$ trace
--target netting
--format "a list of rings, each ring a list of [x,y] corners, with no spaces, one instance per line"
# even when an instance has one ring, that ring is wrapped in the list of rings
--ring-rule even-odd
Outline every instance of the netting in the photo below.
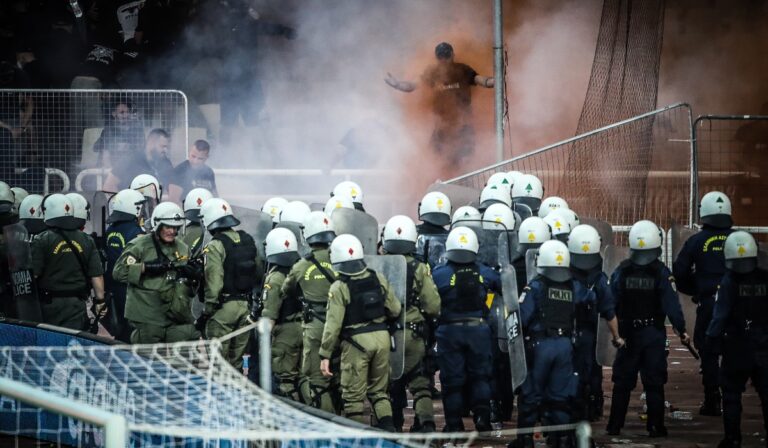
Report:
[[[168,156],[175,164],[185,158],[188,145],[187,100],[183,92],[158,90],[0,90],[0,121],[8,127],[0,127],[0,178],[16,186],[22,186],[32,192],[43,192],[44,169],[56,169],[66,174],[74,187],[78,175],[84,170],[91,176],[80,189],[95,189],[100,168],[108,168],[131,153],[144,150],[145,137],[151,129],[162,128],[172,136]],[[50,191],[62,189],[64,181],[53,179]]]
[[[697,175],[697,193],[699,198],[710,191],[717,190],[725,193],[732,199],[733,215],[735,225],[753,227],[752,232],[768,233],[768,211],[762,205],[761,197],[768,189],[768,116],[727,116],[709,115],[700,117],[695,122],[694,127]]]

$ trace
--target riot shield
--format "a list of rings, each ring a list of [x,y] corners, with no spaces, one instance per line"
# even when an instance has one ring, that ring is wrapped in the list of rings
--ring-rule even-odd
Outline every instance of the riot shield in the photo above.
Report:
[[[477,257],[477,261],[493,268],[499,267],[499,241],[502,233],[507,233],[503,230],[487,229],[475,229],[479,244],[479,248]]]
[[[333,211],[332,221],[337,235],[347,234],[351,234],[357,237],[362,244],[365,255],[377,255],[378,229],[378,222],[374,217],[364,212],[358,210],[345,208],[340,208]]]
[[[613,244],[613,233],[611,225],[604,221],[598,219],[592,218],[582,218],[580,220],[581,224],[586,224],[591,226],[595,228],[598,232],[601,238],[601,249]]]
[[[536,269],[536,258],[538,253],[538,249],[530,249],[525,253],[526,267],[526,277],[528,284],[535,278],[537,274]]]
[[[450,199],[453,210],[455,210],[464,205],[477,205],[479,202],[480,190],[458,185],[436,182],[429,187],[427,191],[430,192],[435,191],[443,193]]]
[[[520,203],[513,203],[512,208],[516,215],[516,219],[519,215],[520,221],[521,222],[526,219],[535,215],[532,210],[528,205]],[[518,227],[520,226],[515,226]]]
[[[612,345],[612,335],[605,320],[601,318],[598,321],[595,356],[599,365],[604,366],[612,366],[615,358],[617,349]],[[628,258],[629,254],[629,249],[625,247],[609,245],[603,251],[603,271],[610,277],[621,262]]]
[[[436,266],[441,264],[447,261],[445,257],[447,234],[442,234],[440,235],[419,235],[417,238],[416,249],[416,253],[419,258],[428,264],[432,269]]]
[[[30,242],[30,236],[25,226],[20,223],[3,227],[7,255],[11,288],[17,316],[21,320],[33,322],[42,322],[41,310],[32,268],[32,258]]]
[[[693,228],[688,228],[674,223],[670,231],[672,258],[671,256],[672,263],[676,260],[686,241],[698,231]],[[685,321],[691,326],[696,322],[697,306],[693,301],[691,296],[678,291],[678,294]]]
[[[238,227],[239,230],[243,230],[253,237],[258,247],[265,241],[267,235],[272,229],[273,222],[271,215],[260,211],[243,207],[233,205],[232,210],[233,214],[241,223]]]
[[[517,232],[501,232],[498,237],[498,264],[502,270],[507,266],[511,266],[512,262],[517,258],[519,249],[518,238]]]
[[[394,347],[390,357],[391,377],[392,380],[397,380],[403,375],[405,362],[405,320],[407,304],[406,278],[407,274],[405,257],[401,255],[366,255],[364,260],[368,267],[386,278],[395,297],[399,300],[402,305],[402,310],[397,322],[396,328],[390,332]]]
[[[502,270],[501,275],[502,290],[504,299],[505,309],[505,322],[507,351],[509,356],[512,386],[513,390],[522,385],[525,380],[527,373],[527,366],[525,356],[524,338],[520,316],[516,277],[514,269],[510,266]]]
[[[90,192],[80,192],[90,204],[90,218],[85,227],[84,232],[90,234],[95,234],[100,237],[105,237],[105,231],[108,226],[107,222],[110,212],[111,199],[115,194],[101,191],[92,191]]]

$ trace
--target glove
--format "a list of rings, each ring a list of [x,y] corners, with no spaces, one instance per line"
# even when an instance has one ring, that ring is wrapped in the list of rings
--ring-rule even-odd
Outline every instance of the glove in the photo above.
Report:
[[[166,273],[171,267],[170,263],[156,259],[148,262],[144,262],[144,273],[151,275],[161,275]]]
[[[208,320],[209,320],[211,316],[212,315],[203,313],[195,320],[194,325],[195,329],[199,331],[202,334],[206,333],[205,332],[205,328]]]
[[[192,261],[192,262],[180,265],[176,268],[178,272],[181,276],[186,278],[190,280],[201,280],[203,277],[203,267],[197,262]]]

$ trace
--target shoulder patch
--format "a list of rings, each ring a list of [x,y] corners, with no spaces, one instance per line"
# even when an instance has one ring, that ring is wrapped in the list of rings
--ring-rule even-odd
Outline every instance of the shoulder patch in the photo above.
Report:
[[[137,261],[136,258],[131,255],[128,255],[126,258],[126,263],[127,265],[131,265],[136,264]]]
[[[271,290],[272,288],[270,284],[265,284],[264,287],[265,290]]]

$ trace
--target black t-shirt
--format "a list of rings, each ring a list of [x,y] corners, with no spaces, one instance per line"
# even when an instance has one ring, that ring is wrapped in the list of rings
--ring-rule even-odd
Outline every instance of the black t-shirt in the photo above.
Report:
[[[206,165],[194,170],[188,161],[184,161],[174,168],[173,173],[174,184],[179,185],[183,191],[181,198],[185,198],[188,192],[195,188],[204,188],[210,191],[216,197],[217,193],[214,171]]]
[[[450,122],[462,121],[469,115],[471,102],[471,86],[475,84],[474,79],[478,73],[467,64],[455,63],[441,63],[429,67],[422,76],[422,81],[433,89],[433,110],[442,120]]]
[[[137,176],[141,174],[148,174],[152,175],[158,179],[164,192],[168,192],[168,187],[171,183],[178,184],[174,180],[174,171],[171,162],[165,157],[152,163],[148,162],[145,151],[141,151],[131,156],[122,165],[113,167],[114,175],[119,178],[119,190],[130,188],[131,181]]]

